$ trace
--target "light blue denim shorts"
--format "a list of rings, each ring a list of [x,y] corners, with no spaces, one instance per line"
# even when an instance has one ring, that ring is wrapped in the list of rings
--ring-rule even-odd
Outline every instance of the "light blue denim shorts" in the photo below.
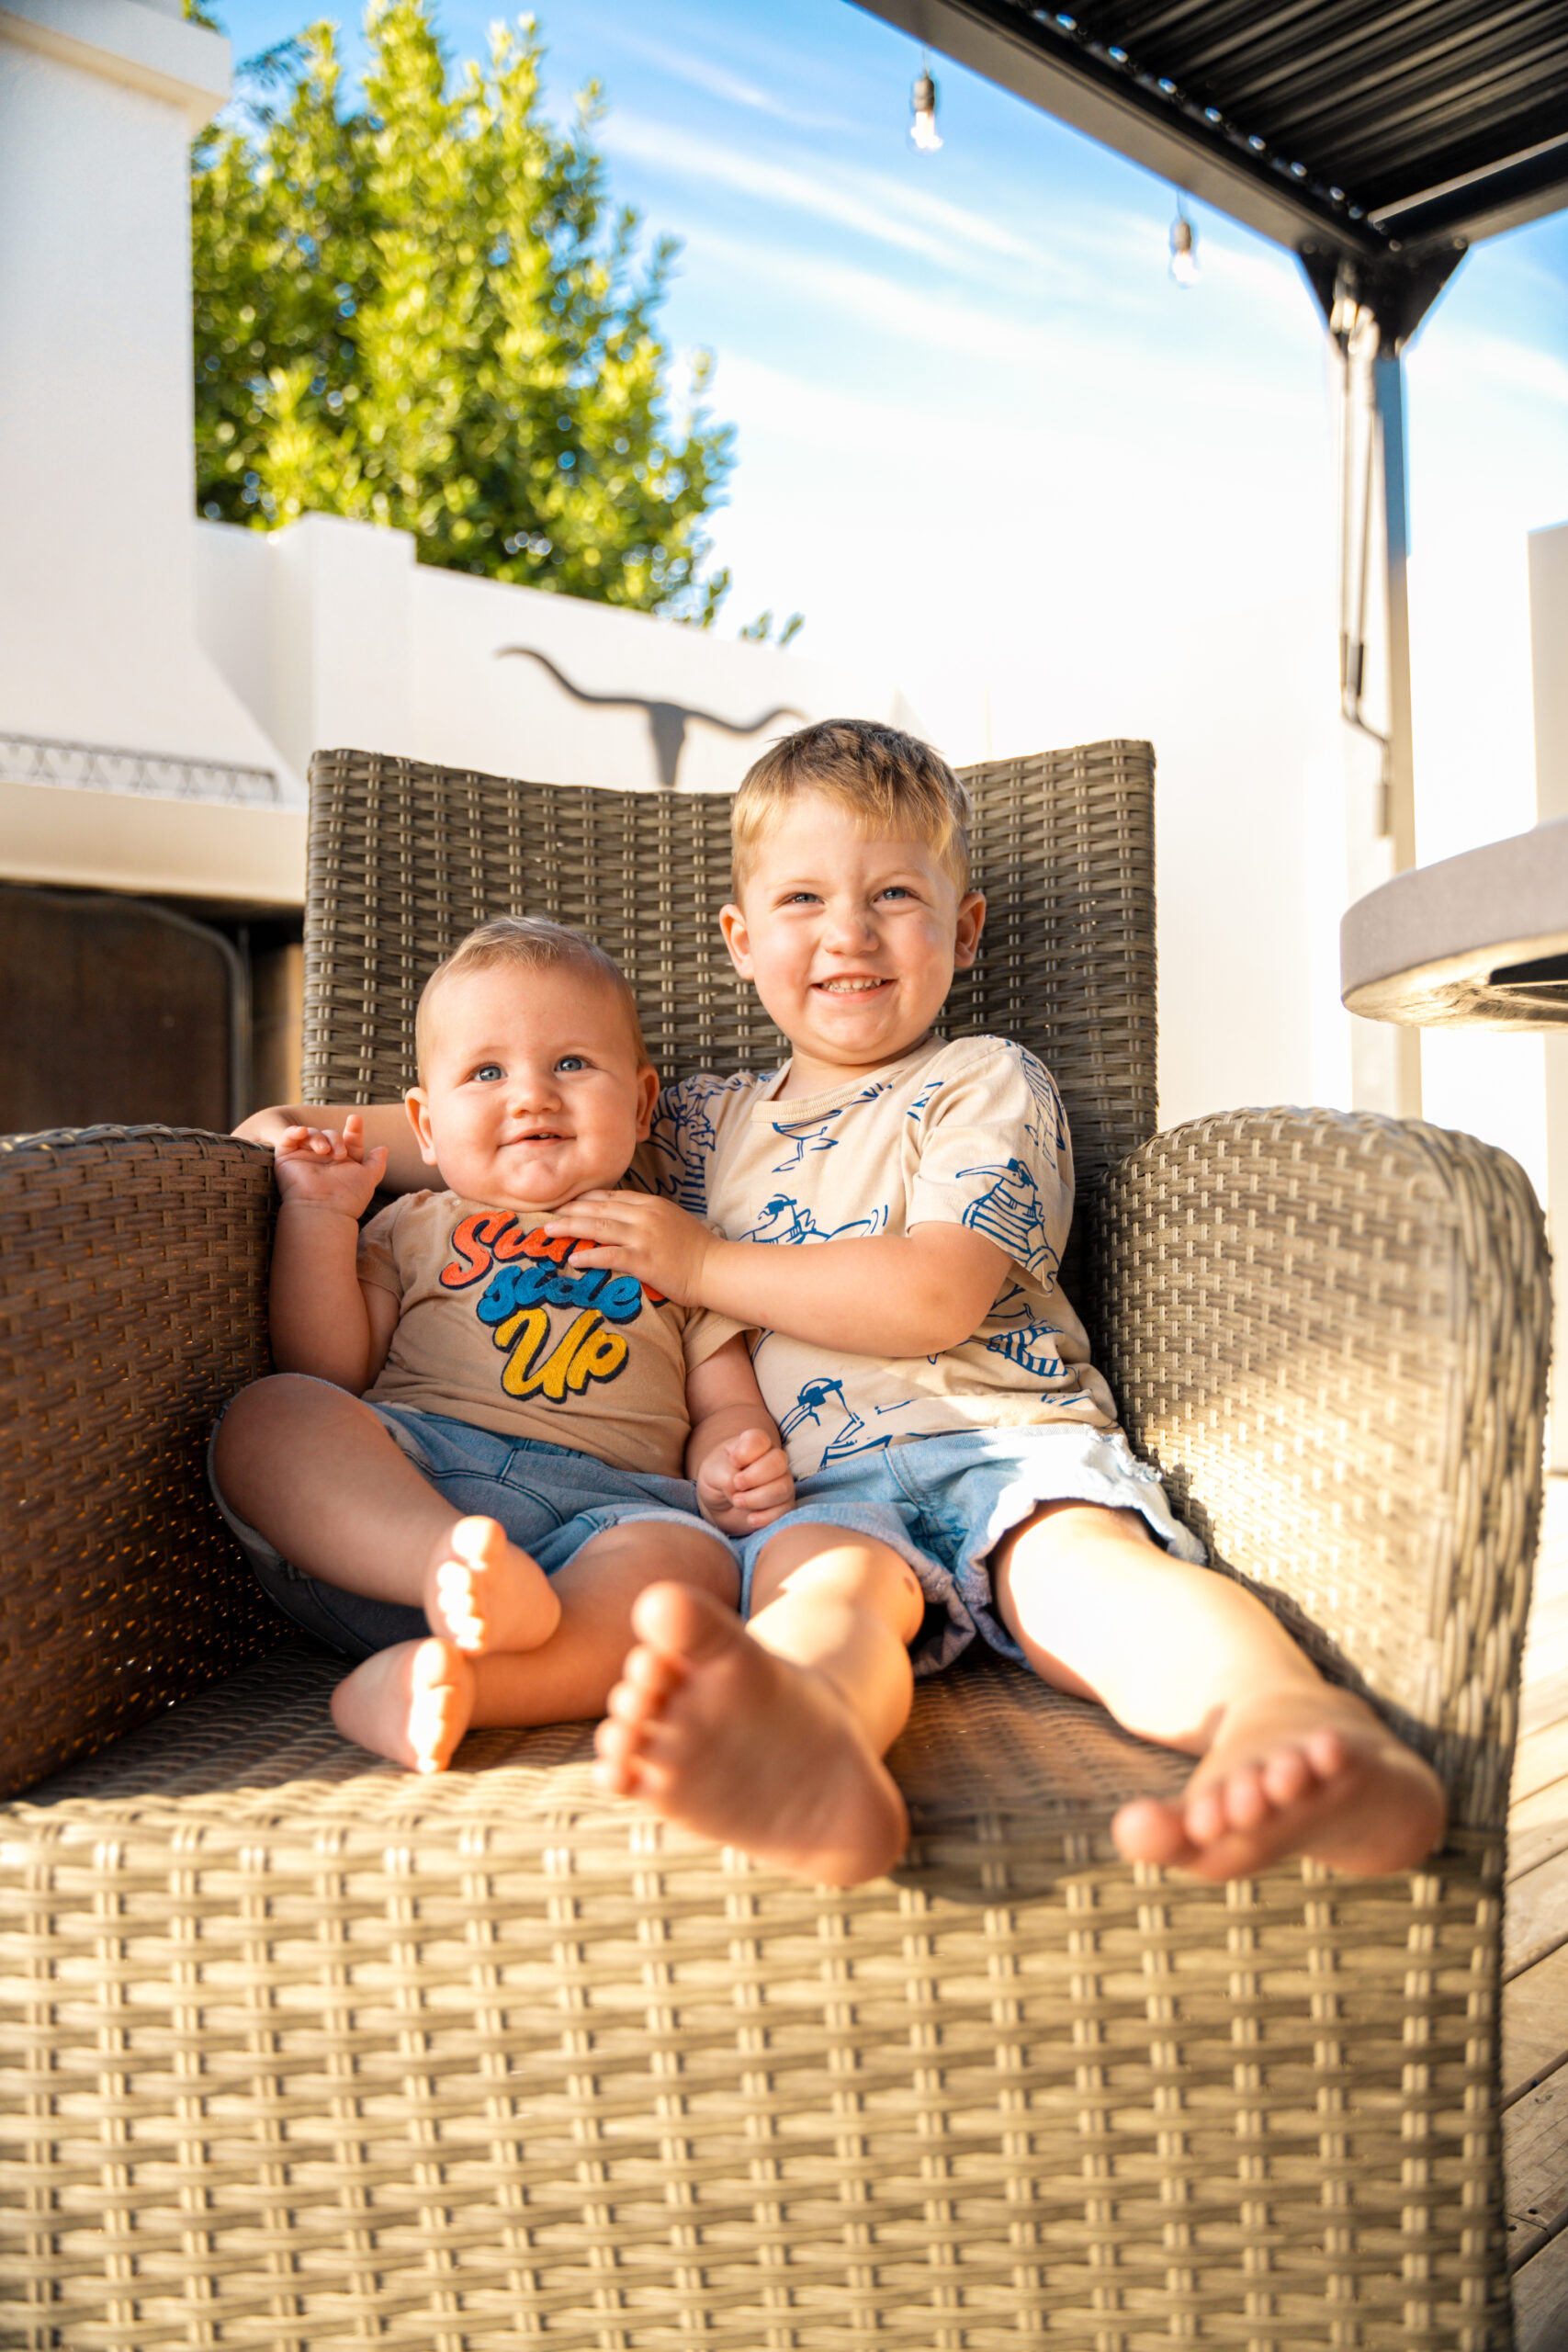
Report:
[[[979,1430],[896,1441],[885,1449],[862,1451],[796,1483],[795,1508],[739,1544],[742,1567],[741,1614],[749,1614],[753,1570],[763,1547],[783,1527],[809,1522],[840,1526],[882,1540],[908,1563],[919,1580],[927,1603],[925,1623],[911,1649],[917,1675],[940,1671],[978,1634],[994,1649],[1019,1661],[1023,1654],[995,1611],[987,1558],[1000,1541],[1044,1502],[1077,1500],[1139,1512],[1158,1544],[1180,1560],[1204,1565],[1205,1548],[1172,1514],[1157,1474],[1134,1457],[1122,1432],[1066,1422],[1024,1428]]]
[[[423,1476],[459,1513],[490,1515],[551,1577],[562,1570],[590,1539],[608,1527],[636,1521],[671,1521],[687,1529],[696,1525],[736,1559],[739,1547],[698,1515],[695,1486],[687,1480],[625,1470],[581,1453],[545,1442],[508,1437],[443,1416],[362,1398]],[[423,1638],[432,1631],[422,1609],[337,1589],[296,1568],[228,1506],[213,1471],[216,1424],[208,1451],[208,1477],[220,1510],[273,1602],[306,1632],[355,1661],[405,1640]]]

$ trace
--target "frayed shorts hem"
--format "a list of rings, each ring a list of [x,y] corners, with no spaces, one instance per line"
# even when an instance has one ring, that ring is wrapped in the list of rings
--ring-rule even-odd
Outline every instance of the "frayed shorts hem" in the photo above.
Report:
[[[1073,1500],[1138,1512],[1156,1543],[1173,1557],[1201,1566],[1208,1559],[1203,1544],[1174,1517],[1157,1474],[1135,1458],[1122,1431],[1063,1424],[946,1433],[849,1457],[797,1482],[794,1509],[739,1544],[742,1572],[741,1613],[750,1615],[755,1566],[768,1543],[784,1528],[812,1523],[838,1527],[880,1541],[908,1563],[919,1580],[927,1603],[924,1623],[911,1648],[916,1675],[939,1672],[977,1637],[1003,1656],[1024,1663],[1024,1654],[996,1612],[989,1561],[998,1544],[1044,1503]]]

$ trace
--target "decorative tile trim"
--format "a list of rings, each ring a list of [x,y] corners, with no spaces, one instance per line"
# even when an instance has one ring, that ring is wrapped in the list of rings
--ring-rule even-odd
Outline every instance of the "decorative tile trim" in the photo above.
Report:
[[[243,806],[275,806],[281,801],[279,780],[274,771],[232,763],[77,743],[0,732],[0,780],[32,785]]]

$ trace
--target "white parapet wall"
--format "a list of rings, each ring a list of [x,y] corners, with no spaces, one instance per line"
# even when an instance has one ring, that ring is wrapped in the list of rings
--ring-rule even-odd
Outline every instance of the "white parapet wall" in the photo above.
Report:
[[[194,502],[188,141],[230,90],[230,46],[220,35],[184,21],[176,0],[0,0],[0,786],[6,793],[0,869],[15,879],[167,889],[272,902],[290,842],[269,832],[261,810],[282,811],[299,793],[272,741],[198,645],[193,633],[191,517]],[[237,826],[205,827],[206,849],[168,861],[175,809],[186,797],[224,803]]]
[[[274,533],[203,521],[196,529],[197,630],[209,654],[298,775],[317,748],[353,748],[535,780],[627,789],[730,790],[769,739],[811,719],[852,713],[919,728],[919,720],[891,680],[636,612],[418,564],[411,534],[315,514]]]

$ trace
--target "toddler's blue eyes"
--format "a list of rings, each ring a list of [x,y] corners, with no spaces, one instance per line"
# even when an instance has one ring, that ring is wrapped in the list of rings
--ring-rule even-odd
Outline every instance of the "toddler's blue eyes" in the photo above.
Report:
[[[492,1063],[479,1067],[473,1074],[477,1080],[499,1080],[502,1074],[499,1065]]]
[[[586,1067],[585,1057],[575,1056],[567,1056],[559,1058],[556,1066],[558,1070],[570,1071],[579,1070]]]

